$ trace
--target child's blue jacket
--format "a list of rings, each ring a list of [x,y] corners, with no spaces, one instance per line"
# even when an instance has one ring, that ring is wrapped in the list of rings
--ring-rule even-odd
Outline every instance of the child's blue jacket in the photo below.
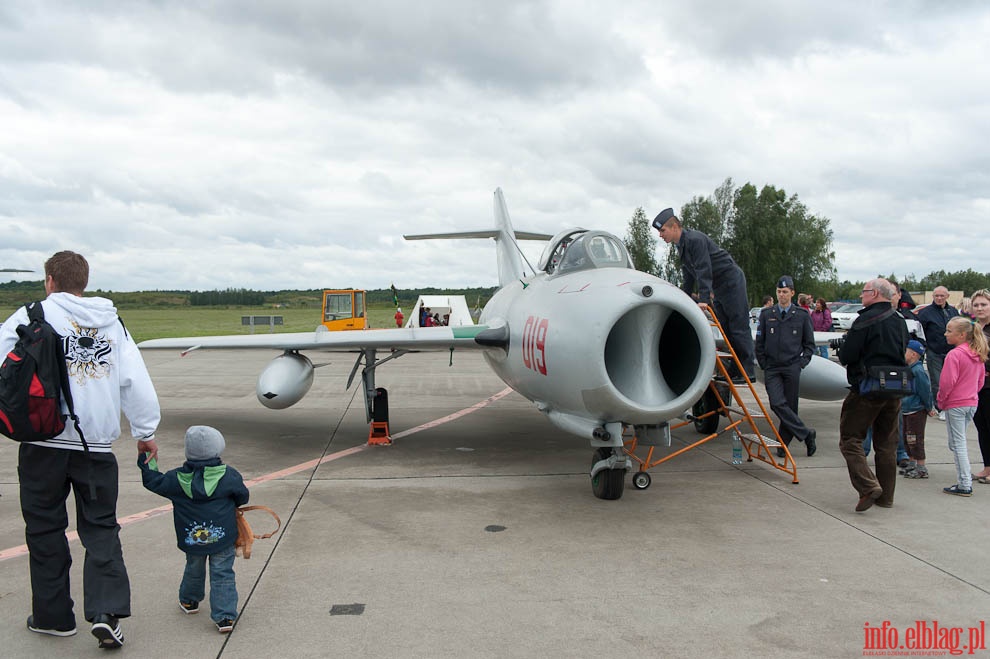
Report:
[[[911,366],[911,370],[914,380],[914,393],[902,399],[901,408],[901,414],[907,414],[923,410],[927,412],[934,408],[934,402],[932,394],[930,380],[920,359]]]
[[[236,509],[249,501],[249,492],[240,473],[231,466],[223,464],[219,457],[203,461],[186,461],[183,466],[164,473],[159,473],[156,460],[145,463],[145,454],[140,454],[138,460],[145,488],[171,500],[173,504],[173,520],[179,549],[190,554],[201,555],[213,554],[234,544],[237,538]]]

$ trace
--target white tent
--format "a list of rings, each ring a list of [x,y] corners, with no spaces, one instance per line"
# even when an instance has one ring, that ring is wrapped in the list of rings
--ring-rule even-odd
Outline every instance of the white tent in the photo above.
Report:
[[[420,309],[425,307],[430,309],[430,315],[438,314],[442,324],[446,316],[449,326],[458,326],[475,325],[464,295],[421,295],[407,317],[406,327],[419,327]]]

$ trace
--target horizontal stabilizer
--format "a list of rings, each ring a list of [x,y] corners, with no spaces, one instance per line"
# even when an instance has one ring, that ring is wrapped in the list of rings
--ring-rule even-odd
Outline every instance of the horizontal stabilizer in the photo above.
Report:
[[[412,235],[403,235],[405,240],[453,239],[495,238],[499,236],[499,232],[496,228],[491,230],[460,232]],[[553,237],[549,234],[520,231],[514,231],[514,235],[517,239],[524,240],[548,240]]]
[[[520,231],[515,231],[511,222],[501,188],[496,188],[494,196],[495,227],[489,230],[430,234],[404,235],[405,240],[493,238],[496,244],[498,271],[500,288],[507,285],[512,281],[524,278],[523,255],[516,240],[549,240],[553,237],[548,234]]]

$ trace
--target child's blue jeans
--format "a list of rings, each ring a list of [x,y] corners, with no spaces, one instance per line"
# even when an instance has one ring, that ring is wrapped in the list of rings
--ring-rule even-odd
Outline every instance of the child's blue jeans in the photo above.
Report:
[[[202,602],[205,598],[206,563],[208,559],[210,571],[210,596],[211,618],[215,623],[226,619],[233,620],[237,619],[237,604],[238,598],[233,567],[235,556],[235,548],[232,544],[230,547],[210,555],[186,555],[186,565],[179,591],[179,600],[187,602]]]

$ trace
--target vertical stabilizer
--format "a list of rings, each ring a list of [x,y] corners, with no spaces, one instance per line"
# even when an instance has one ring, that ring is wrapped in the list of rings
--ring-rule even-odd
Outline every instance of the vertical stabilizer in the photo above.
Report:
[[[515,241],[515,235],[501,188],[497,188],[494,193],[494,213],[497,233],[494,237],[496,243],[499,286],[503,287],[510,282],[521,279],[524,275],[524,269],[520,251]]]
[[[449,233],[405,235],[405,240],[493,238],[496,242],[498,275],[500,288],[513,281],[523,278],[525,274],[523,263],[524,258],[516,240],[550,240],[552,236],[548,234],[513,230],[501,188],[496,188],[494,195],[495,228],[479,231],[465,231]]]

